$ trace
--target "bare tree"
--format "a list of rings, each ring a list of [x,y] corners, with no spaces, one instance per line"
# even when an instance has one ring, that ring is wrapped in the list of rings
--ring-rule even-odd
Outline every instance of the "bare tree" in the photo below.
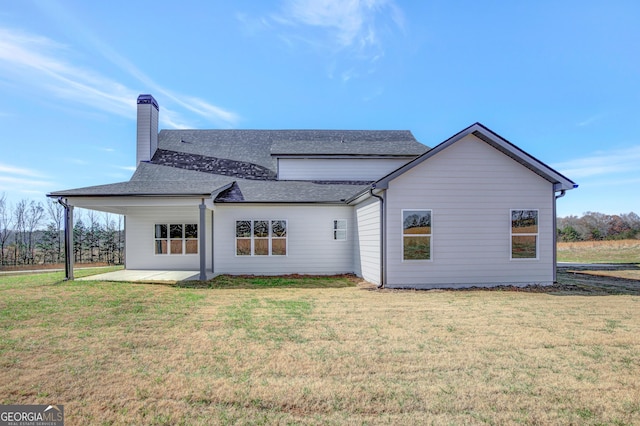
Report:
[[[34,264],[36,260],[35,251],[36,245],[34,239],[34,234],[40,226],[45,212],[41,202],[36,202],[32,200],[27,206],[25,220],[25,226],[27,233],[27,263]]]
[[[0,267],[5,265],[6,260],[5,251],[11,232],[12,216],[11,211],[6,200],[6,196],[3,192],[0,198]]]
[[[53,261],[54,263],[58,263],[62,257],[63,249],[63,240],[62,236],[63,232],[62,228],[63,224],[64,214],[64,207],[58,202],[48,198],[46,206],[50,221],[51,226],[57,233],[57,238],[54,240],[56,244],[56,252]]]
[[[25,241],[26,233],[26,222],[27,200],[20,200],[13,211],[14,217],[14,257],[13,255],[14,266],[20,263],[25,263],[26,257],[26,245]]]

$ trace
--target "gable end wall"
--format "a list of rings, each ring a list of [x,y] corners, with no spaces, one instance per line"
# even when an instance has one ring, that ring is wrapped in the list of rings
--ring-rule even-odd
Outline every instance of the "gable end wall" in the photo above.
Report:
[[[553,281],[553,213],[554,193],[552,184],[474,136],[469,135],[390,182],[387,192],[387,287],[408,287],[427,288],[509,284],[522,285],[536,283],[550,285]],[[432,209],[432,261],[402,261],[402,209]],[[539,209],[539,225],[538,260],[510,260],[510,209]]]

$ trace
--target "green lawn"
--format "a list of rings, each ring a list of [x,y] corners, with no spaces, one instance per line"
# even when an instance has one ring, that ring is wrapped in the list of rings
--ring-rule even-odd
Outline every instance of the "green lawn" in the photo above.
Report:
[[[102,424],[208,425],[213,424],[597,424],[627,425],[640,424],[640,294],[593,296],[497,291],[382,291],[359,285],[350,277],[299,278],[221,277],[205,285],[172,285],[62,281],[63,273],[0,277],[0,404],[64,404],[67,425]]]

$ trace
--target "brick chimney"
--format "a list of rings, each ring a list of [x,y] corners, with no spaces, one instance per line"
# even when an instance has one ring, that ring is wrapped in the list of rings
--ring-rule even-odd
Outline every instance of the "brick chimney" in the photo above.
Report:
[[[158,125],[159,107],[157,102],[151,94],[141,94],[137,99],[137,156],[136,154],[137,163],[150,161],[158,147]]]

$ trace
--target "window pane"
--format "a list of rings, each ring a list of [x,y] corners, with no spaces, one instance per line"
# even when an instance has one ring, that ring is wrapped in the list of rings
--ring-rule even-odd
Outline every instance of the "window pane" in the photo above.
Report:
[[[430,259],[430,236],[403,236],[403,260],[426,260]]]
[[[334,220],[334,230],[346,230],[347,223],[346,220]]]
[[[337,240],[346,240],[346,231],[344,230],[337,230],[335,231],[334,232],[334,239]]]
[[[255,237],[258,237],[265,238],[269,236],[269,228],[268,221],[254,221],[254,229],[253,233]]]
[[[198,252],[198,241],[196,240],[186,240],[185,246],[186,254],[197,254]]]
[[[426,235],[431,234],[431,212],[427,210],[417,210],[413,211],[403,211],[403,234],[417,234]]]
[[[237,239],[236,242],[236,254],[240,256],[251,255],[251,240],[249,239]]]
[[[185,238],[196,238],[198,237],[197,232],[197,225],[195,224],[186,224],[185,227]]]
[[[255,238],[254,241],[254,255],[268,255],[269,253],[269,239],[265,238]]]
[[[251,235],[251,222],[249,221],[236,221],[236,237],[250,237]]]
[[[286,237],[286,221],[284,220],[274,220],[276,221],[272,221],[272,235],[275,237]]]
[[[272,255],[286,255],[286,248],[287,240],[283,238],[277,238],[272,240]]]
[[[536,259],[537,236],[512,236],[512,258],[515,259],[532,258]]]
[[[183,226],[180,224],[171,224],[170,227],[170,238],[182,238],[183,236]]]
[[[166,254],[168,253],[167,248],[168,245],[166,240],[156,240],[155,243],[155,254]]]
[[[538,233],[538,212],[535,210],[514,210],[511,212],[512,218],[512,233],[516,234],[527,233]]]
[[[182,248],[182,239],[178,239],[180,240],[170,240],[170,254],[181,254],[183,253]]]
[[[160,224],[156,224],[155,227],[155,238],[167,238],[167,225]]]

